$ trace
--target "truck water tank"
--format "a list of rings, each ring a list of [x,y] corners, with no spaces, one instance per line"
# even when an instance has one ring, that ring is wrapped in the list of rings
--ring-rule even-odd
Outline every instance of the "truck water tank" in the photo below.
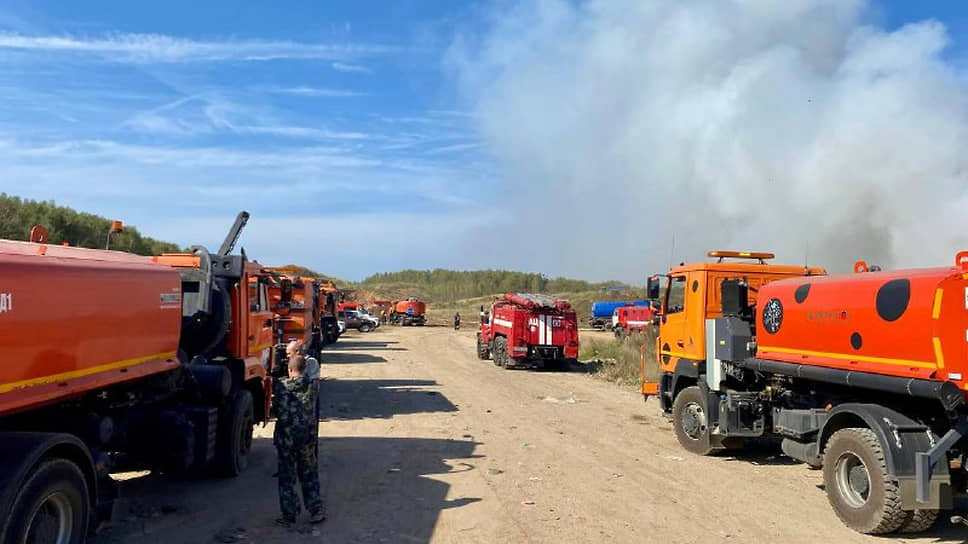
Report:
[[[758,351],[756,358],[889,375],[954,381],[963,391],[967,385],[966,340],[968,320],[968,275],[959,267],[947,267],[797,278],[771,282],[760,288],[757,298],[756,321]]]
[[[396,302],[395,307],[395,312],[401,314],[406,314],[414,316],[422,316],[426,311],[426,304],[422,301],[414,299]]]
[[[176,367],[182,309],[180,275],[172,267],[151,263],[148,258],[119,252],[104,251],[1,240],[0,246],[0,351],[0,414],[29,408],[92,390]]]
[[[642,300],[638,301],[597,301],[592,303],[591,308],[591,317],[596,318],[611,318],[615,310],[621,307],[633,305],[636,306],[650,306],[650,301],[646,300]]]

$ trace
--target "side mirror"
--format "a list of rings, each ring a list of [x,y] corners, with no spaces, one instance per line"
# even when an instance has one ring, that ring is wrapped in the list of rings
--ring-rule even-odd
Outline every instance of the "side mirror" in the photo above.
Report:
[[[647,285],[647,298],[651,300],[658,300],[660,291],[660,280],[659,276],[652,276],[648,278]]]

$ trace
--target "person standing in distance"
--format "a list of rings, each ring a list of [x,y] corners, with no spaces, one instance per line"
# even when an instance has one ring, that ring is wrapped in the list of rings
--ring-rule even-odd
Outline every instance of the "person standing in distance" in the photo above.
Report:
[[[295,489],[298,481],[302,492],[302,501],[310,515],[310,523],[322,523],[326,518],[320,493],[317,452],[317,423],[315,415],[316,389],[313,383],[306,375],[306,358],[297,353],[288,360],[288,378],[279,377],[272,381],[276,403],[277,417],[273,440],[277,449],[279,470],[279,497],[282,516],[276,520],[277,524],[288,527],[295,523],[301,510],[299,496]]]

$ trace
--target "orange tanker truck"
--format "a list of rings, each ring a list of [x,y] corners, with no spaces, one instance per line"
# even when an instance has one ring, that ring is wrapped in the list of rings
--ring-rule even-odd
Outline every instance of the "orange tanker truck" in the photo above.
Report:
[[[254,424],[268,419],[267,375],[272,343],[272,313],[267,303],[266,282],[257,279],[261,266],[231,252],[249,215],[242,212],[217,254],[196,246],[191,253],[145,257],[119,252],[47,245],[41,231],[28,242],[0,240],[0,474],[0,543],[83,542],[90,526],[108,519],[117,490],[108,475],[119,470],[150,469],[167,473],[236,475],[246,468]]]
[[[409,298],[396,302],[390,307],[390,312],[388,319],[391,324],[406,326],[424,326],[426,318],[426,303],[414,297]]]
[[[685,449],[702,456],[726,448],[742,448],[745,438],[777,437],[786,455],[823,470],[824,488],[835,513],[847,526],[864,533],[918,532],[932,526],[941,510],[950,508],[955,496],[966,492],[965,460],[968,453],[968,343],[968,252],[959,253],[954,266],[887,272],[858,262],[854,274],[827,276],[823,269],[765,264],[771,253],[709,252],[719,261],[684,265],[671,269],[662,294],[658,278],[649,279],[650,298],[663,299],[656,353],[659,365],[657,381],[643,358],[643,395],[658,397],[662,409],[670,416],[678,440]]]

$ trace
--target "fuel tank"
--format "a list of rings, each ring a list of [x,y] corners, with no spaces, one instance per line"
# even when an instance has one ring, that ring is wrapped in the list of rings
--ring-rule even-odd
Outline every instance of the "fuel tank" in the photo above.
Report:
[[[181,282],[178,272],[171,267],[150,262],[150,258],[124,253],[0,240],[0,415],[29,408],[176,367],[181,315]]]
[[[964,391],[966,387],[968,328],[968,269],[956,266],[935,268],[866,272],[844,275],[802,277],[771,282],[759,288],[756,312],[757,358],[904,377],[953,381]]]

